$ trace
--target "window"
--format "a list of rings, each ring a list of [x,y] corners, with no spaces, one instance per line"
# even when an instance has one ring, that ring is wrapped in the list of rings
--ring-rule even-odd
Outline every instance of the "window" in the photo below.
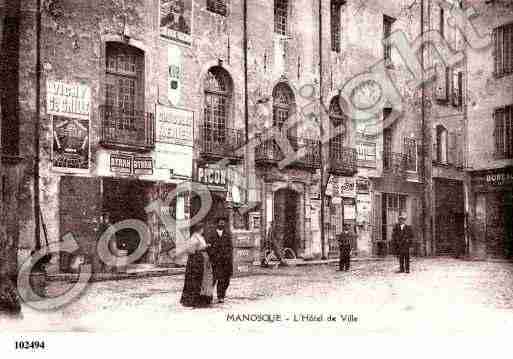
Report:
[[[495,76],[501,76],[513,73],[513,23],[506,25],[494,29],[493,35],[494,45],[494,70]]]
[[[417,172],[417,144],[415,139],[409,138],[404,138],[404,147],[406,158],[406,167],[407,171],[416,172]]]
[[[331,47],[332,51],[339,53],[341,48],[340,43],[341,22],[341,18],[340,14],[342,2],[339,0],[331,0]]]
[[[275,88],[273,92],[273,126],[276,126],[281,129],[283,125],[287,122],[288,118],[293,114],[294,108],[294,97],[292,91],[288,85],[284,83],[279,83]]]
[[[391,34],[392,30],[393,23],[395,22],[395,19],[388,16],[384,15],[383,20],[383,30],[384,40],[388,39]],[[391,64],[392,57],[391,56],[392,52],[392,48],[391,44],[385,43],[384,46],[384,59],[386,64]]]
[[[495,134],[494,132],[495,142],[495,152],[497,158],[505,159],[509,159],[513,158],[513,105],[512,105],[497,109],[494,112]]]
[[[274,0],[274,32],[281,35],[287,35],[288,10],[288,0]]]
[[[144,116],[139,116],[138,113],[144,111],[144,53],[137,49],[126,45],[115,43],[108,43],[106,50],[106,81],[105,92],[106,90],[105,104],[108,112],[112,114],[119,114],[110,116],[111,122],[110,127],[114,127],[120,130],[134,130],[140,126],[136,122],[144,119]]]
[[[329,117],[331,122],[334,127],[337,134],[331,138],[331,147],[334,152],[335,158],[342,158],[343,154],[342,152],[343,150],[345,135],[345,126],[347,122],[347,119],[340,106],[339,99],[338,95],[331,100],[329,110]]]
[[[436,162],[443,164],[446,164],[448,161],[448,133],[445,127],[439,124],[436,128],[436,153],[435,151],[436,158]]]
[[[227,0],[207,0],[207,9],[208,11],[216,13],[220,15],[225,16],[227,15]]]
[[[453,69],[452,74],[452,103],[454,107],[460,107],[462,106],[463,96],[463,92],[462,88],[463,84],[463,73],[460,71],[454,71]]]
[[[225,143],[226,139],[226,127],[228,121],[229,107],[231,101],[232,89],[232,82],[228,73],[221,66],[215,66],[208,71],[204,81],[205,94],[204,117],[204,136],[214,142],[221,143]]]

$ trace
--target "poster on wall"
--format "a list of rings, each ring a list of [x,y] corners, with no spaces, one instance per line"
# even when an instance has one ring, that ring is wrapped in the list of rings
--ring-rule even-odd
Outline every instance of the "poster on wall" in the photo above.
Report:
[[[157,143],[162,143],[193,147],[193,135],[194,113],[191,111],[159,105],[157,107],[157,126],[156,139]]]
[[[88,172],[90,165],[90,102],[91,96],[89,86],[83,83],[66,83],[62,81],[48,80],[47,83],[46,102],[47,114],[51,115],[52,141],[52,165],[53,169],[69,172]]]
[[[168,46],[168,78],[167,91],[168,101],[172,104],[176,106],[178,105],[180,101],[183,81],[183,74],[182,53],[181,49],[177,46],[170,44]]]
[[[192,22],[192,0],[160,0],[160,35],[165,38],[186,44],[191,44]]]
[[[69,171],[82,171],[87,172],[89,169],[89,121],[76,118],[70,118],[59,116],[53,116],[52,126],[53,136],[52,159],[52,165],[54,169]]]

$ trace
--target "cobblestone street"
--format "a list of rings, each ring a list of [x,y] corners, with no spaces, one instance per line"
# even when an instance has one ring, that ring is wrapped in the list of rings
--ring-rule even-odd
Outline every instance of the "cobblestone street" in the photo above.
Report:
[[[229,331],[256,332],[274,330],[289,330],[315,333],[326,330],[349,334],[386,333],[418,334],[423,332],[440,334],[449,333],[478,333],[489,334],[513,328],[513,265],[502,262],[471,262],[441,258],[413,260],[410,275],[395,273],[397,266],[393,260],[355,262],[349,273],[337,272],[334,265],[328,265],[259,270],[259,275],[232,279],[226,304],[215,304],[212,309],[188,309],[179,305],[183,276],[158,277],[130,280],[100,282],[90,285],[83,296],[75,302],[58,312],[43,313],[24,306],[24,321],[12,325],[19,329],[43,331],[113,331],[148,332]],[[229,314],[250,314],[259,313],[282,316],[280,322],[246,321],[242,322],[226,319]],[[295,321],[303,312],[323,316],[322,322]],[[62,290],[63,283],[53,283],[51,291]],[[358,320],[343,322],[340,316],[346,314]],[[330,313],[338,317],[336,322],[326,321]]]

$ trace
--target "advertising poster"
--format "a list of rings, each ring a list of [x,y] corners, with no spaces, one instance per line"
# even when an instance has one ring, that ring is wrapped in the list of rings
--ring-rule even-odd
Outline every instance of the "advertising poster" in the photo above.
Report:
[[[90,165],[90,100],[91,98],[89,86],[81,83],[67,83],[60,81],[49,80],[47,83],[47,114],[51,115],[52,123],[52,165],[53,169],[69,172],[88,172]]]
[[[160,0],[160,34],[164,38],[186,44],[191,44],[192,22],[192,0]]]

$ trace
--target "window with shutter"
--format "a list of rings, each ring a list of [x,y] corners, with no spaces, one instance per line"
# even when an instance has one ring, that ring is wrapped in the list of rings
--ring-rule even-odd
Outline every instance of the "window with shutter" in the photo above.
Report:
[[[447,163],[448,153],[448,133],[446,128],[442,125],[438,125],[436,128],[436,139],[437,147],[436,145],[437,151],[435,152],[436,156],[436,160],[438,163],[445,164]]]
[[[506,25],[494,29],[493,34],[493,41],[494,47],[493,51],[495,76],[501,76],[513,73],[513,23]]]
[[[450,132],[448,137],[449,147],[448,151],[449,163],[453,165],[456,165],[457,159],[457,136],[454,132]]]
[[[331,19],[330,18],[331,26],[331,47],[332,51],[339,53],[340,51],[340,39],[341,25],[340,23],[341,19],[340,14],[342,2],[339,0],[331,0],[331,7],[330,11],[331,11],[330,15]]]
[[[274,0],[274,32],[281,35],[287,35],[288,31],[287,32],[288,20],[288,0]]]
[[[216,13],[220,15],[225,16],[227,15],[227,0],[207,0],[207,10]]]
[[[446,67],[441,63],[437,63],[435,66],[436,73],[437,77],[437,79],[435,87],[435,94],[436,100],[440,102],[447,101],[447,96],[448,80],[447,82],[448,77],[448,73]]]
[[[383,38],[386,39],[391,35],[393,23],[395,22],[395,19],[384,14],[383,19]],[[392,48],[391,44],[384,44],[384,58],[385,64],[390,65],[391,65],[392,57]]]
[[[409,171],[413,172],[417,172],[417,147],[416,140],[411,138],[404,138],[404,152],[406,156],[406,165],[407,163],[406,169]]]
[[[496,109],[493,114],[495,127],[494,129],[495,147],[495,154],[498,159],[509,159],[513,158],[513,105],[512,105]]]

